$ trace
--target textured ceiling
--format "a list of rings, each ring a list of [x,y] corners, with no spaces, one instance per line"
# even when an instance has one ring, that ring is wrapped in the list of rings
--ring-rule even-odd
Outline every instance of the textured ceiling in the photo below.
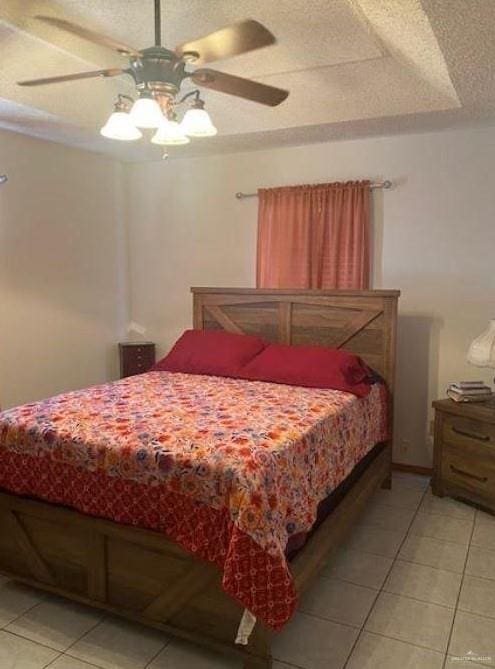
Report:
[[[176,157],[352,137],[442,128],[461,123],[495,119],[495,0],[292,0],[284,2],[268,0],[163,0],[162,19],[163,42],[170,47],[243,18],[255,18],[267,26],[278,38],[277,45],[215,64],[216,68],[291,90],[288,100],[278,107],[270,108],[205,90],[204,98],[220,134],[214,138],[197,141],[169,152]],[[16,80],[125,64],[123,57],[34,20],[33,15],[41,13],[71,19],[142,49],[153,42],[153,0],[0,0],[0,127],[102,151],[119,158],[132,160],[160,158],[161,150],[143,141],[130,145],[100,138],[98,131],[112,109],[112,102],[117,92],[133,93],[132,81],[125,76],[109,80],[97,79],[36,88],[19,88]]]

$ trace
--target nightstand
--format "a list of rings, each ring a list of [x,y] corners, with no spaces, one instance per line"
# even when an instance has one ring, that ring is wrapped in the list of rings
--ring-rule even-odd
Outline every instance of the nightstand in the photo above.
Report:
[[[435,412],[434,455],[434,472],[432,484],[433,493],[439,496],[446,495],[463,498],[487,508],[495,513],[495,404],[493,400],[481,403],[457,403],[449,399],[432,402]]]
[[[148,371],[152,367],[155,362],[155,344],[151,342],[124,342],[119,344],[120,370],[120,374],[121,378],[143,373]]]

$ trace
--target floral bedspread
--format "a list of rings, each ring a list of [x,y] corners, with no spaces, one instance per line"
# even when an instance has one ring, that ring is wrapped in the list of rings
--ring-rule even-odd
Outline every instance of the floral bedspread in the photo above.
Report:
[[[223,588],[275,630],[288,620],[296,606],[296,595],[284,552],[290,535],[309,531],[315,520],[319,503],[341,482],[374,445],[386,438],[386,408],[384,387],[377,383],[366,398],[359,399],[347,393],[225,378],[162,372],[154,372],[70,393],[0,412],[0,487],[21,494],[31,495],[97,515],[161,531],[190,551],[217,564],[224,571]]]

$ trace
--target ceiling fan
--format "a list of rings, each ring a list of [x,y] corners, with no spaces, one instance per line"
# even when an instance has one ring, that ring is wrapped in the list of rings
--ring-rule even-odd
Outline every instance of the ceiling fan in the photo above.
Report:
[[[205,109],[198,89],[190,91],[179,98],[182,84],[190,80],[196,85],[270,106],[277,106],[287,98],[288,91],[212,69],[202,67],[190,71],[186,68],[190,65],[202,65],[274,44],[276,40],[272,33],[257,21],[245,20],[223,28],[201,38],[187,42],[171,50],[161,45],[161,9],[160,0],[154,0],[155,45],[140,51],[121,42],[69,21],[52,16],[36,15],[36,19],[113,50],[129,58],[129,68],[113,68],[17,82],[22,86],[36,86],[97,77],[112,77],[128,74],[134,81],[138,94],[138,100],[122,94],[118,96],[114,111],[100,132],[111,139],[134,140],[142,137],[141,128],[157,129],[151,140],[154,144],[175,145],[188,143],[190,137],[202,137],[215,135],[217,131]],[[176,107],[192,97],[193,101],[192,107],[187,110],[181,123],[177,122]]]

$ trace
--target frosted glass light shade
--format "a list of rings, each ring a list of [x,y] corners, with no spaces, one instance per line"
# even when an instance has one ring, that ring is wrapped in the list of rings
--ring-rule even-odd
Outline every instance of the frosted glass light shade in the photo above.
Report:
[[[116,111],[111,114],[106,123],[100,130],[101,135],[110,139],[126,141],[132,141],[142,138],[142,133],[133,124],[128,113],[120,111]]]
[[[152,98],[141,97],[134,102],[129,115],[133,124],[139,128],[156,128],[163,122],[164,116],[158,103]]]
[[[490,320],[488,329],[475,339],[470,346],[467,357],[468,362],[476,366],[495,368],[495,320]]]
[[[161,124],[150,141],[155,144],[171,146],[174,145],[183,145],[190,142],[189,138],[184,134],[180,124],[175,121],[165,119]]]
[[[187,135],[193,137],[205,137],[217,135],[217,129],[213,124],[209,115],[204,109],[196,108],[187,110],[181,124],[183,132]]]

